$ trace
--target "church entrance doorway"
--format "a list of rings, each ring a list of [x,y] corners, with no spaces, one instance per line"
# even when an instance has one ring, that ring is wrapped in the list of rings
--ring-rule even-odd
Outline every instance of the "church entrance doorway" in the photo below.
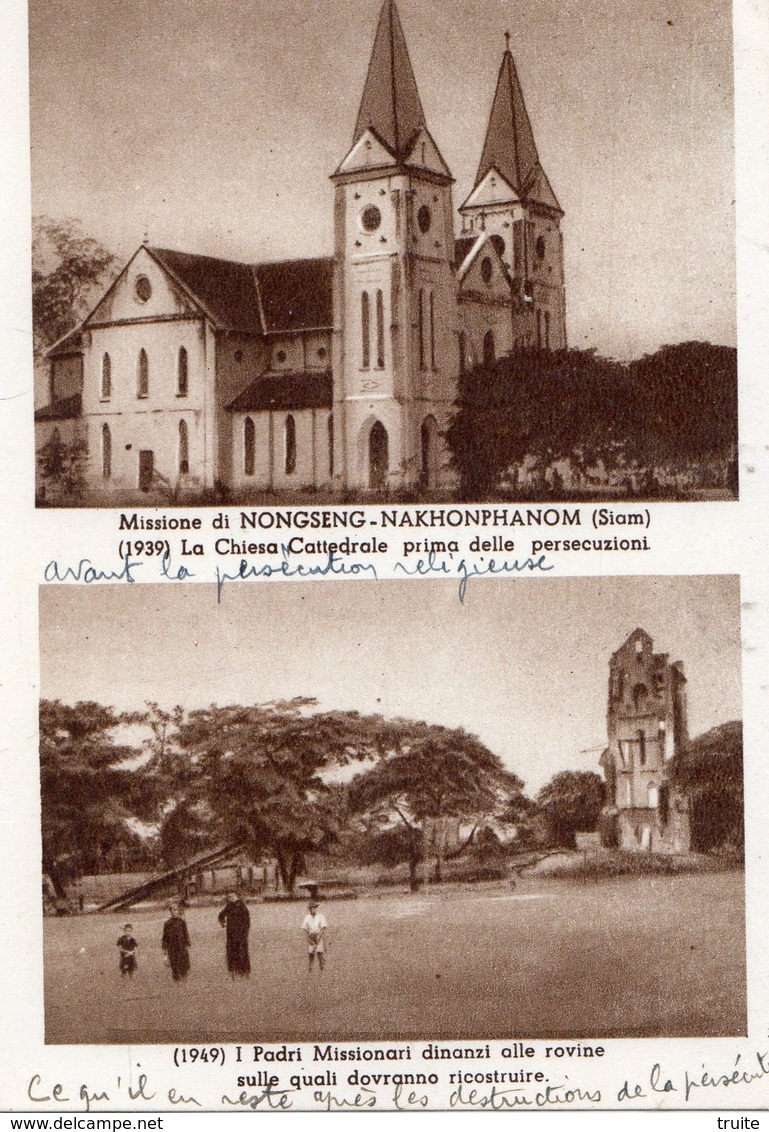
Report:
[[[150,450],[141,450],[139,453],[139,489],[144,492],[149,492],[151,488],[154,472],[154,453]]]
[[[386,488],[389,468],[389,453],[388,434],[381,422],[375,421],[369,436],[369,487],[374,490],[382,491]]]

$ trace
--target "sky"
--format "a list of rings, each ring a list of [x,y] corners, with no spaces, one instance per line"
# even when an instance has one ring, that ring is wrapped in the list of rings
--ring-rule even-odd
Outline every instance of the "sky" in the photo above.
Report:
[[[186,708],[263,703],[300,696],[315,697],[321,708],[376,712],[467,729],[481,738],[535,792],[561,769],[598,770],[598,759],[606,740],[606,703],[609,658],[637,626],[651,633],[655,650],[683,663],[688,682],[689,727],[693,737],[727,720],[742,718],[738,580],[730,576],[482,580],[471,584],[461,605],[454,581],[322,581],[228,586],[219,605],[213,585],[47,586],[40,589],[41,696],[71,704],[88,698],[120,710],[140,710],[147,700]]]
[[[727,0],[473,0],[397,0],[429,127],[456,179],[455,206],[472,190],[507,29],[543,166],[563,208],[569,344],[620,358],[636,357],[665,343],[696,339],[735,345],[735,265],[731,9]],[[30,56],[33,213],[75,218],[124,262],[146,236],[156,245],[246,261],[330,254],[332,247],[332,189],[328,178],[350,147],[381,0],[30,0]]]

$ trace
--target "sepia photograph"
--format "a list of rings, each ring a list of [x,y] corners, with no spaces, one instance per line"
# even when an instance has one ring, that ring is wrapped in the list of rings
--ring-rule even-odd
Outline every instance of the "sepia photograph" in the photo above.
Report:
[[[96,507],[365,500],[734,500],[738,494],[734,130],[731,6],[726,0],[641,0],[629,7],[604,0],[545,0],[526,9],[507,0],[346,0],[240,0],[118,4],[115,0],[30,1],[30,36],[36,500],[39,506]]]
[[[741,663],[739,579],[733,576],[651,577],[485,581],[461,604],[451,582],[279,583],[230,589],[220,604],[211,585],[49,586],[40,589],[40,754],[45,1042],[52,1045],[229,1042],[428,1042],[505,1039],[713,1038],[747,1035]]]

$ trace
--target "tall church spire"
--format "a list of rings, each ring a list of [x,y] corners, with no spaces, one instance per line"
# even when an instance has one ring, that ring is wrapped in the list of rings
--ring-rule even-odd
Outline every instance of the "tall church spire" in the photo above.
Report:
[[[476,188],[494,166],[521,198],[529,197],[541,179],[542,171],[530,121],[512,55],[509,49],[509,33],[506,33],[506,48],[504,52],[484,146],[475,182]],[[558,206],[553,198],[545,203]]]
[[[385,0],[380,16],[366,82],[354,133],[353,146],[370,127],[377,134],[398,159],[404,159],[409,144],[420,127],[426,127],[424,114],[404,35],[394,0]]]

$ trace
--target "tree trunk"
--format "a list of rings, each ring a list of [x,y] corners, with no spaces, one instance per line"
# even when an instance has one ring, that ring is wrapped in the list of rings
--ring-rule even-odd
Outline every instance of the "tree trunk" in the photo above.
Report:
[[[285,890],[289,895],[293,895],[296,879],[300,871],[302,856],[300,853],[278,850],[276,853],[281,880]]]
[[[409,867],[409,879],[410,891],[413,893],[418,891],[421,886],[421,882],[418,873],[418,869],[420,861],[419,856],[415,856],[410,858],[408,863]]]
[[[286,891],[290,893],[292,889],[292,882],[290,876],[290,865],[286,854],[279,850],[276,850],[276,856],[281,883]]]

